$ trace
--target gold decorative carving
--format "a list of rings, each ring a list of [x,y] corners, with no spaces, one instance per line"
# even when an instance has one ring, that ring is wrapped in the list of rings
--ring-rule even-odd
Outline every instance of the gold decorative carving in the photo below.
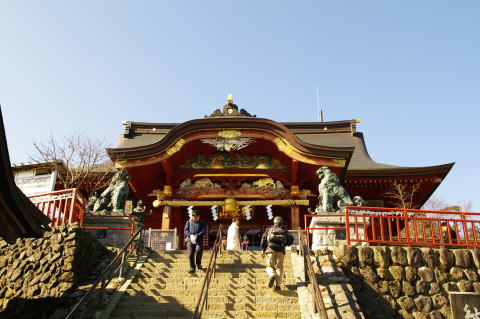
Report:
[[[292,148],[288,145],[287,144],[282,138],[276,138],[274,141],[274,142],[277,146],[280,151],[288,155],[289,155],[293,152]]]
[[[169,185],[164,185],[163,194],[166,197],[172,197],[172,187]]]
[[[121,169],[125,168],[126,164],[127,164],[127,160],[117,160],[115,163],[115,168],[117,168]]]
[[[202,153],[197,153],[196,155],[189,159],[179,166],[179,170],[204,169],[208,168],[213,169],[239,168],[264,169],[286,171],[288,168],[281,163],[279,159],[273,158],[267,154],[252,154],[242,153],[230,154],[227,152],[221,152],[219,153],[210,154]]]
[[[275,189],[283,189],[284,187],[283,183],[279,180],[275,181],[274,179],[270,178],[264,178],[255,181],[251,183],[246,182],[241,185],[240,189],[260,188]]]
[[[292,185],[291,188],[290,195],[293,197],[298,197],[300,194],[300,190],[298,185]]]
[[[309,199],[296,199],[298,200],[290,199],[286,199],[284,200],[243,200],[237,201],[237,206],[244,206],[248,205],[253,206],[265,206],[269,205],[282,206],[309,206]],[[208,201],[196,200],[192,201],[188,200],[156,200],[152,203],[154,207],[165,206],[165,205],[178,207],[191,206],[220,206],[224,205],[224,201]]]
[[[188,178],[183,181],[182,181],[180,185],[180,189],[189,188],[211,189],[222,189],[221,185],[215,182],[208,178],[203,178],[196,181],[193,181],[189,178]]]
[[[184,139],[179,139],[172,147],[167,150],[167,154],[171,156],[172,155],[180,150],[186,142]]]
[[[232,176],[253,177],[267,177],[270,175],[266,174],[248,173],[204,173],[200,174],[196,174],[192,177],[214,177],[221,176],[219,177]]]
[[[229,139],[232,138],[240,137],[241,136],[241,132],[237,130],[223,130],[218,132],[218,136]]]

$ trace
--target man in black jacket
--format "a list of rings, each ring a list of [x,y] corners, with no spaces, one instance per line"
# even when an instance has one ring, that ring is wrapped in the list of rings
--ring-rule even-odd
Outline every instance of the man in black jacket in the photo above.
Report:
[[[274,290],[281,290],[280,286],[283,274],[283,264],[285,253],[285,247],[290,246],[293,242],[293,237],[284,226],[282,217],[276,216],[274,219],[274,225],[267,228],[262,237],[260,244],[266,257],[266,271],[269,277],[268,287],[271,288],[275,285]]]
[[[191,220],[187,221],[184,228],[184,233],[186,240],[187,248],[187,252],[189,257],[190,267],[189,273],[195,273],[195,269],[203,270],[201,263],[203,252],[202,246],[205,233],[206,229],[204,222],[200,220],[200,216],[197,211],[193,211]]]

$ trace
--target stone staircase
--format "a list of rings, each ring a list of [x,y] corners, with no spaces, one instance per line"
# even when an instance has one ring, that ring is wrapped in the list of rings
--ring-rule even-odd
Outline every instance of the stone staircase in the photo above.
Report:
[[[331,255],[324,255],[310,256],[317,279],[328,319],[363,319],[365,318],[358,304],[357,299],[352,288],[342,270],[336,263],[335,256]],[[319,314],[313,312],[313,305],[312,286],[308,284],[304,281],[305,277],[303,257],[295,253],[291,254],[294,267],[294,272],[297,283],[300,306],[302,311],[302,319],[319,318]]]
[[[301,318],[300,310],[290,255],[288,252],[284,262],[285,275],[281,292],[267,288],[267,276],[265,270],[265,262],[260,251],[251,251],[237,252],[225,251],[218,255],[215,277],[212,278],[208,294],[208,304],[201,318]],[[194,275],[186,273],[189,267],[186,251],[176,251],[174,252],[153,252],[112,312],[110,318],[115,319],[138,318],[192,318],[205,272],[199,271]],[[203,262],[206,267],[210,257],[210,251],[204,251]]]

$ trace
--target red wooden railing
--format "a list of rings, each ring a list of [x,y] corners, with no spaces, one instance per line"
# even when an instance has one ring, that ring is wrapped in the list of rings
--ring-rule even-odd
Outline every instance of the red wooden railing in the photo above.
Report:
[[[367,243],[373,245],[399,245],[414,246],[437,247],[441,246],[454,247],[464,247],[469,248],[480,247],[480,213],[466,212],[432,211],[408,209],[369,207],[351,207],[346,207],[345,214],[337,214],[305,215],[306,231],[320,229],[336,229],[345,230],[347,244],[358,243]],[[327,227],[309,228],[308,218],[319,217],[329,218],[335,216],[343,222],[336,227]]]
[[[66,223],[80,222],[83,218],[86,203],[86,199],[82,195],[76,188],[57,191],[49,193],[30,196],[28,197],[34,204],[38,208],[52,221],[50,225],[53,226],[59,226]]]

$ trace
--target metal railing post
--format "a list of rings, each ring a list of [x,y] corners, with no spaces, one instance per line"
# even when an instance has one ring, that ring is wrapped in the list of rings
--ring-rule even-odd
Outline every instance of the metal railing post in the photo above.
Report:
[[[404,210],[405,229],[406,238],[407,246],[407,247],[411,247],[410,240],[409,223],[409,218],[408,214],[409,214],[407,210]]]
[[[125,250],[122,254],[119,273],[119,278],[124,278],[122,277],[123,273],[124,264],[125,262],[126,252]]]
[[[345,211],[345,218],[346,236],[346,242],[349,247],[350,245],[350,232],[349,215],[349,208],[347,207]]]
[[[461,215],[463,227],[464,234],[465,240],[465,242],[467,249],[470,248],[471,248],[470,242],[468,234],[468,230],[467,221],[464,213],[461,214]],[[458,235],[457,236],[457,241],[459,245],[460,243],[460,239]]]

